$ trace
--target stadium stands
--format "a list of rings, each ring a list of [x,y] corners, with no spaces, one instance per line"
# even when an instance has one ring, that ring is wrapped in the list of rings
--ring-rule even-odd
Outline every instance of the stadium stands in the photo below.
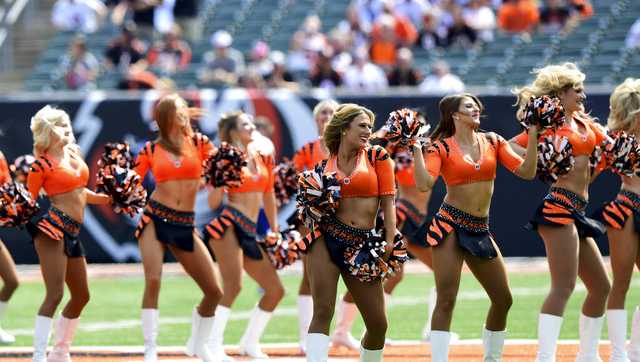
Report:
[[[497,32],[494,41],[467,49],[456,48],[429,50],[413,48],[416,65],[426,72],[433,61],[443,59],[450,64],[453,72],[461,77],[467,85],[509,86],[523,83],[529,79],[532,67],[567,60],[578,62],[588,76],[587,82],[591,84],[613,84],[627,77],[640,75],[640,60],[635,50],[624,48],[624,39],[631,25],[640,15],[640,2],[636,0],[592,0],[596,15],[582,22],[570,32],[559,34],[534,34],[530,36],[510,35]],[[262,39],[270,45],[271,49],[286,51],[292,34],[298,29],[307,15],[318,14],[322,20],[322,32],[327,32],[343,19],[350,0],[226,0],[222,1],[206,1],[201,13],[205,23],[202,40],[197,44],[193,44],[193,61],[189,68],[174,75],[173,79],[179,89],[197,87],[197,72],[203,61],[203,54],[210,49],[209,35],[219,29],[227,29],[234,38],[233,47],[247,54],[255,41]],[[31,74],[25,82],[25,88],[29,90],[61,89],[64,85],[59,76],[54,70],[61,55],[65,53],[74,33],[58,32],[41,55]],[[97,56],[102,56],[109,39],[117,35],[120,30],[112,25],[106,25],[99,32],[87,35],[89,50]],[[109,72],[105,72],[98,78],[98,87],[108,89],[116,87],[118,77]]]

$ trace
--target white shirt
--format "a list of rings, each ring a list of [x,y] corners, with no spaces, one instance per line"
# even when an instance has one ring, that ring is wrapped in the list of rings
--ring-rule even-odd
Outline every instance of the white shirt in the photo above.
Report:
[[[51,19],[54,26],[60,30],[67,31],[80,31],[86,33],[91,33],[96,31],[98,27],[98,9],[105,6],[101,4],[96,4],[97,0],[77,0],[73,2],[66,0],[58,0],[53,6]]]
[[[625,41],[625,44],[627,48],[635,48],[640,47],[640,18],[634,22],[629,31]]]
[[[354,90],[374,91],[386,89],[388,86],[388,82],[384,71],[379,67],[372,63],[366,63],[361,67],[354,65],[350,66],[346,71],[343,78],[344,86],[349,89]]]
[[[419,86],[421,92],[429,94],[444,95],[450,94],[459,93],[463,92],[465,87],[464,84],[458,76],[451,74],[447,74],[441,77],[434,75],[427,76]]]

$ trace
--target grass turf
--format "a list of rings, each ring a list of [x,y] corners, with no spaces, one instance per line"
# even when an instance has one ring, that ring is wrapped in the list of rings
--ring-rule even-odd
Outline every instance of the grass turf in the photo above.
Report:
[[[141,297],[143,288],[143,278],[126,278],[90,280],[91,300],[84,312],[74,345],[142,345],[142,337],[139,322]],[[388,312],[389,328],[387,336],[393,339],[418,339],[426,319],[426,299],[433,282],[432,274],[406,274],[404,279],[396,289]],[[163,281],[160,299],[161,326],[158,341],[160,345],[183,345],[189,335],[191,310],[198,301],[201,294],[192,280],[186,277],[165,277]],[[537,314],[549,287],[549,275],[542,273],[528,274],[520,273],[509,276],[514,301],[508,321],[509,338],[536,338]],[[489,302],[481,287],[471,274],[465,273],[462,278],[459,297],[454,314],[452,329],[464,339],[481,338],[481,333]],[[31,332],[36,312],[43,298],[44,288],[40,282],[24,282],[12,298],[2,328],[18,332],[16,346],[29,346],[32,342]],[[275,342],[297,342],[296,298],[300,275],[286,275],[282,277],[287,293],[276,312],[281,314],[274,317],[269,324],[262,341],[266,343]],[[235,314],[240,317],[229,322],[225,335],[225,344],[237,344],[246,326],[248,314],[259,298],[258,286],[247,277],[241,294],[233,307]],[[584,287],[579,283],[567,307],[561,338],[566,339],[577,339],[580,306],[585,296]],[[627,307],[630,313],[640,299],[640,277],[636,272],[627,299]],[[352,332],[357,338],[363,331],[363,321],[358,316]],[[345,291],[341,282],[339,291]],[[604,329],[602,338],[607,338]]]

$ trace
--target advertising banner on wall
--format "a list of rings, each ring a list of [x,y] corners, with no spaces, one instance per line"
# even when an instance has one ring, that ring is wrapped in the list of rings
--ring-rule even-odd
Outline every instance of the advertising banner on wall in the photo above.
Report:
[[[10,162],[20,155],[32,152],[32,138],[29,128],[30,118],[44,105],[50,104],[66,111],[70,114],[75,135],[92,175],[89,187],[94,187],[96,164],[106,142],[127,141],[136,152],[146,141],[155,139],[156,126],[152,117],[154,106],[161,94],[151,91],[135,95],[123,94],[109,94],[97,91],[79,97],[28,95],[0,98],[2,113],[0,120],[0,148]],[[320,98],[309,95],[298,95],[285,90],[259,91],[234,89],[223,91],[205,90],[185,92],[181,94],[191,105],[205,109],[207,114],[193,125],[215,140],[217,133],[217,123],[222,113],[240,109],[248,113],[268,119],[273,126],[277,157],[289,156],[304,144],[318,136],[312,113],[313,108]],[[536,233],[525,230],[523,226],[541,201],[548,186],[538,181],[523,181],[499,167],[489,221],[504,256],[525,256],[544,255],[544,247]],[[86,247],[88,262],[132,262],[141,260],[133,233],[137,219],[116,214],[107,206],[90,206],[86,208],[81,239]],[[438,98],[418,95],[352,95],[347,97],[339,97],[338,102],[358,103],[372,109],[376,116],[376,125],[380,126],[392,110],[404,107],[419,107],[425,111],[433,127],[438,121]],[[496,132],[508,139],[521,131],[515,119],[514,96],[487,96],[481,98],[486,108],[482,121],[482,129]],[[38,263],[35,251],[26,231],[18,229],[2,229],[0,235],[18,263]],[[606,174],[599,177],[591,188],[590,211],[617,193],[619,181],[616,177]],[[608,110],[608,95],[590,95],[587,108],[605,124]],[[206,189],[198,195],[196,215],[198,224],[206,223],[211,214],[206,201]],[[442,201],[446,189],[439,180],[430,200],[430,210],[435,212]],[[293,210],[293,204],[280,210],[280,219],[285,220]],[[607,252],[605,239],[599,241],[600,248]]]

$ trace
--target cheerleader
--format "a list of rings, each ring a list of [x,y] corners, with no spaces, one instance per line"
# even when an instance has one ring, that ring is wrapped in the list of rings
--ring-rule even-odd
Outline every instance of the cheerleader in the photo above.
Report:
[[[297,303],[298,311],[299,339],[299,345],[302,352],[305,353],[306,339],[313,312],[313,303],[306,265],[306,257],[302,256],[303,270],[303,276],[299,287]],[[314,166],[328,157],[328,151],[322,141],[322,137],[319,138],[304,145],[293,157],[294,166],[299,173],[305,170],[313,170]],[[323,133],[325,124],[329,121],[338,105],[337,101],[331,100],[323,100],[316,105],[313,110],[313,114],[319,134]],[[288,221],[290,224],[295,225],[297,230],[304,236],[308,231],[298,219],[297,210]],[[353,308],[355,314],[355,305],[351,303],[347,303]],[[342,305],[348,304],[343,300]]]
[[[584,75],[572,62],[559,65],[551,65],[534,71],[536,77],[531,85],[515,90],[521,111],[532,97],[549,96],[558,98],[564,110],[564,123],[556,129],[547,129],[541,136],[552,135],[566,137],[571,145],[575,162],[571,170],[554,182],[530,223],[530,227],[537,230],[544,242],[551,276],[551,288],[541,308],[538,325],[538,349],[536,361],[554,361],[557,341],[561,328],[565,306],[575,287],[576,280],[579,276],[587,288],[587,296],[583,304],[579,321],[580,331],[580,345],[576,361],[598,361],[598,344],[610,285],[601,255],[594,239],[602,235],[605,230],[602,224],[585,216],[589,187],[592,177],[590,170],[589,159],[596,146],[600,145],[606,136],[596,123],[584,110]],[[529,136],[524,131],[513,139],[514,148],[527,144]]]
[[[334,215],[326,218],[307,238],[312,240],[308,250],[306,265],[313,299],[313,315],[306,341],[307,361],[327,361],[329,345],[329,328],[334,311],[338,279],[341,275],[363,317],[366,328],[366,332],[361,342],[360,361],[381,361],[387,326],[381,278],[371,275],[375,265],[354,265],[361,255],[368,254],[369,242],[375,239],[374,228],[377,215],[381,207],[385,215],[392,215],[384,220],[385,233],[382,237],[387,243],[385,256],[390,254],[394,244],[396,227],[394,199],[395,191],[393,172],[393,164],[385,150],[379,146],[370,146],[368,142],[375,119],[371,111],[356,104],[342,104],[336,110],[324,131],[323,140],[329,152],[329,159],[322,163],[325,173],[335,173],[340,183],[340,202]]]
[[[46,291],[45,297],[36,317],[33,344],[33,361],[40,362],[44,361],[54,314],[63,297],[65,282],[69,289],[71,296],[56,323],[54,349],[46,358],[49,362],[60,361],[70,361],[69,349],[78,325],[80,314],[89,300],[89,292],[84,248],[78,237],[84,214],[84,209],[87,204],[110,204],[110,196],[92,192],[86,188],[89,177],[89,170],[80,153],[79,147],[75,143],[69,117],[65,111],[46,106],[32,116],[30,128],[33,135],[35,160],[31,167],[27,180],[28,189],[35,200],[43,189],[51,204],[47,213],[27,224],[27,229],[32,237],[39,260]]]
[[[8,305],[8,302],[18,286],[18,279],[15,264],[8,250],[0,238],[0,278],[2,279],[3,283],[2,289],[0,289],[0,321],[2,321]],[[8,165],[6,160],[2,152],[0,152],[0,186],[12,181]],[[5,331],[0,326],[0,344],[11,344],[15,342],[15,337]]]
[[[622,182],[621,190],[614,200],[606,204],[598,216],[604,222],[607,227],[613,277],[612,287],[608,297],[607,312],[608,335],[611,342],[611,362],[617,362],[640,361],[640,312],[637,306],[633,316],[631,339],[628,354],[625,349],[627,325],[627,313],[625,309],[625,300],[634,269],[634,264],[640,264],[639,239],[640,227],[640,181],[637,177],[621,176]],[[610,98],[610,114],[608,120],[608,128],[612,131],[624,131],[640,139],[640,80],[629,78],[615,89]]]
[[[159,326],[158,302],[165,250],[169,249],[188,274],[192,277],[204,294],[198,306],[193,309],[191,333],[185,352],[208,362],[218,361],[206,345],[212,329],[214,312],[222,294],[214,275],[213,261],[204,244],[195,231],[194,222],[195,198],[201,185],[202,163],[215,148],[206,136],[192,131],[189,117],[198,111],[187,107],[187,103],[175,93],[161,98],[155,107],[154,118],[159,128],[159,137],[153,142],[147,142],[137,157],[135,170],[143,180],[150,169],[156,179],[156,188],[151,195],[135,233],[138,240],[144,270],[145,282],[141,314],[144,343],[144,360],[148,362],[157,361],[157,338]]]
[[[251,116],[241,112],[234,112],[223,115],[218,125],[220,141],[232,144],[247,153],[248,165],[242,168],[242,183],[240,187],[217,188],[210,190],[209,203],[212,209],[218,209],[223,197],[223,191],[227,192],[228,200],[222,207],[218,215],[205,227],[204,234],[209,246],[216,258],[223,281],[223,296],[217,308],[210,343],[210,348],[218,359],[225,361],[233,360],[224,353],[223,344],[224,331],[230,315],[231,307],[241,290],[243,268],[248,274],[264,290],[264,294],[253,311],[246,330],[240,341],[240,353],[255,358],[267,358],[260,348],[259,341],[276,307],[284,295],[284,288],[273,266],[256,239],[256,225],[260,209],[263,205],[272,233],[279,233],[276,203],[274,191],[274,161],[272,156],[261,154],[258,147],[250,147],[255,129]]]
[[[488,218],[498,162],[514,174],[525,179],[534,179],[536,171],[536,150],[537,128],[529,130],[534,136],[527,146],[527,156],[524,160],[514,152],[507,141],[495,133],[479,131],[480,122],[483,106],[476,96],[469,94],[445,96],[439,103],[440,121],[431,136],[432,141],[425,161],[419,143],[414,146],[414,164],[416,185],[421,192],[431,190],[439,175],[443,177],[447,190],[442,206],[432,219],[426,240],[432,246],[434,275],[437,292],[437,300],[432,319],[430,339],[432,348],[432,360],[436,362],[447,361],[451,334],[449,330],[459,287],[462,266],[464,261],[483,287],[491,300],[483,331],[484,361],[500,361],[504,344],[507,314],[512,303],[512,299],[502,256],[490,232]]]

